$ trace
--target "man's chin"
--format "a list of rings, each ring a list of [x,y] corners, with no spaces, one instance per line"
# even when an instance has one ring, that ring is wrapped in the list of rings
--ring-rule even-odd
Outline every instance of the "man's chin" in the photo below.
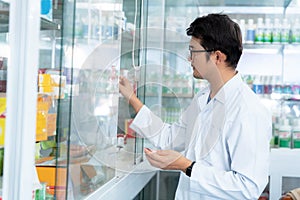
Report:
[[[193,77],[196,79],[203,79],[203,77],[198,74],[193,74]]]

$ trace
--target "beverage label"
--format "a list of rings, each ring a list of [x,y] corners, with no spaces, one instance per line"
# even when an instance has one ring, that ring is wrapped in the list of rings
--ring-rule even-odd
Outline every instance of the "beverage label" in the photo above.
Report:
[[[259,43],[257,44],[263,43],[264,39],[264,34],[262,29],[257,29],[255,32],[255,43]]]
[[[253,91],[257,94],[263,94],[264,90],[264,86],[260,84],[253,84]]]
[[[271,43],[272,41],[272,32],[268,29],[266,30],[265,31],[265,32],[263,36],[263,39],[264,43]]]
[[[281,43],[288,43],[289,41],[289,30],[283,30],[281,36]]]
[[[300,131],[294,131],[293,134],[293,148],[300,148]]]
[[[247,30],[246,37],[246,43],[248,43],[251,44],[249,43],[253,44],[255,40],[255,31],[251,29],[249,30]]]
[[[280,43],[280,40],[281,36],[280,31],[275,29],[272,35],[272,42],[275,43]]]

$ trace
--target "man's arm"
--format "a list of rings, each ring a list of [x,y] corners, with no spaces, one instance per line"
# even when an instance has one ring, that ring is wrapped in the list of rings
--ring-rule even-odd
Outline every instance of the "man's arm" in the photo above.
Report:
[[[185,133],[186,131],[186,125],[181,122],[177,123],[173,123],[172,125],[165,123],[161,118],[157,116],[153,113],[139,100],[135,94],[130,82],[124,77],[120,77],[119,91],[129,103],[130,103],[137,114],[135,118],[130,127],[134,130],[139,134],[149,139],[153,145],[158,148],[165,149],[165,148],[170,149],[175,149],[179,151],[183,151],[185,146],[184,147],[186,135]]]
[[[136,113],[138,113],[141,108],[142,108],[143,104],[137,97],[131,84],[128,79],[127,79],[124,77],[120,77],[119,86],[119,90],[121,94],[125,97],[131,106],[132,106]]]
[[[180,170],[185,173],[186,173],[186,170],[192,163],[193,162],[182,155],[178,152],[171,150],[161,150],[153,151],[147,148],[145,148],[144,151],[148,160],[151,164],[152,166],[163,169],[168,170]]]

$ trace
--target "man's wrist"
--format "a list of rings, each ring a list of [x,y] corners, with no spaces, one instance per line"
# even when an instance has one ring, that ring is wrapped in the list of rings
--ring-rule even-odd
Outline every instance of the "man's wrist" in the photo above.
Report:
[[[185,173],[188,177],[190,177],[192,172],[193,167],[195,163],[195,161],[194,161],[186,168]]]
[[[181,171],[185,173],[186,173],[186,169],[192,164],[192,161],[188,159],[186,159],[183,163],[182,161],[181,167]]]
[[[136,113],[138,113],[141,108],[143,107],[143,103],[135,96],[137,95],[131,95],[130,99],[129,97],[129,102],[132,106]]]

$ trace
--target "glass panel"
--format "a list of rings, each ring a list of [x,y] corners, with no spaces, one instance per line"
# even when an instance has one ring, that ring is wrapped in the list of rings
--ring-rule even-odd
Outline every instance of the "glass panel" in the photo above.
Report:
[[[47,195],[58,199],[83,199],[115,177],[117,172],[123,173],[131,171],[134,164],[140,162],[142,158],[143,140],[131,133],[128,127],[131,116],[127,116],[129,108],[127,102],[125,107],[119,104],[118,78],[120,74],[125,75],[138,87],[140,74],[127,68],[132,55],[135,63],[139,66],[139,35],[138,26],[134,26],[140,23],[140,10],[141,5],[135,4],[131,1],[124,3],[118,0],[114,1],[95,0],[91,1],[83,0],[75,2],[63,1],[52,1],[52,19],[42,19],[41,34],[39,89],[39,100],[48,106],[39,114],[47,113],[47,135],[39,140],[36,145],[37,168],[40,181],[45,183]],[[135,42],[134,54],[128,53],[128,49]],[[120,72],[120,62],[124,67]]]
[[[61,44],[62,40],[62,11],[63,6],[61,1],[41,1],[41,23],[39,55],[38,76],[37,88],[38,92],[37,103],[37,115],[36,138],[36,150],[35,157],[37,174],[40,182],[35,193],[35,199],[47,198],[52,199],[64,199],[67,195],[67,174],[68,170],[66,148],[64,145],[68,139],[69,115],[67,104],[70,100],[66,90],[66,76],[62,64],[62,48]],[[64,121],[61,114],[64,113],[63,117]]]
[[[186,4],[182,2],[176,2],[166,1],[165,5],[161,2],[151,1],[148,6],[147,27],[146,31],[147,43],[145,62],[145,104],[166,122],[171,123],[177,121],[181,113],[186,107],[194,95],[193,89],[194,85],[192,77],[192,70],[188,61],[188,45],[189,39],[186,35],[185,30],[188,25],[197,14],[197,7],[193,6],[190,7]]]
[[[62,64],[66,73],[67,87],[68,95],[70,99],[69,106],[70,127],[69,140],[65,141],[64,145],[68,147],[69,168],[68,193],[68,199],[83,199],[116,176],[116,159],[119,148],[116,147],[117,141],[118,113],[118,102],[119,98],[118,83],[118,77],[120,73],[121,32],[123,31],[125,20],[121,1],[76,1],[73,29],[74,29],[73,35],[65,35],[63,40],[65,60]],[[64,30],[68,28],[67,24],[64,24]]]
[[[142,48],[143,39],[142,23],[145,22],[141,17],[142,8],[142,1],[123,0],[123,9],[125,16],[126,22],[126,26],[125,26],[121,36],[122,40],[121,47],[121,68],[120,75],[127,77],[130,81],[133,87],[137,89],[137,95],[143,102],[143,94],[142,90],[143,86],[143,82],[142,79],[143,75],[141,72],[143,64],[141,57],[143,49]],[[124,149],[121,149],[119,156],[119,160],[126,160],[127,163],[122,162],[118,162],[118,166],[120,166],[120,170],[131,171],[133,164],[137,164],[141,162],[143,158],[143,139],[132,130],[129,127],[132,120],[135,114],[132,108],[124,98],[120,98],[119,107],[118,132],[118,137],[125,137],[126,144],[124,145]],[[124,155],[127,158],[123,158]],[[127,167],[124,168],[125,164]],[[122,167],[119,165],[123,165]]]
[[[188,69],[189,64],[185,59],[186,55],[185,51],[188,47],[189,38],[185,36],[185,30],[195,17],[213,13],[226,13],[239,24],[243,35],[244,50],[237,70],[244,75],[244,79],[273,113],[273,139],[271,143],[271,147],[290,148],[299,148],[299,98],[299,75],[296,61],[300,46],[299,27],[299,1],[295,0],[268,1],[216,0],[190,0],[184,1],[172,0],[148,2],[147,28],[147,50],[145,66],[145,103],[153,111],[167,122],[172,122],[178,118],[180,111],[175,108],[185,108],[180,105],[187,105],[191,97],[208,83],[199,80],[189,83],[192,77]],[[176,83],[182,87],[187,83],[191,86],[192,92],[185,96],[183,88],[178,88]],[[289,134],[285,135],[287,129]],[[284,187],[282,191],[287,191]]]

